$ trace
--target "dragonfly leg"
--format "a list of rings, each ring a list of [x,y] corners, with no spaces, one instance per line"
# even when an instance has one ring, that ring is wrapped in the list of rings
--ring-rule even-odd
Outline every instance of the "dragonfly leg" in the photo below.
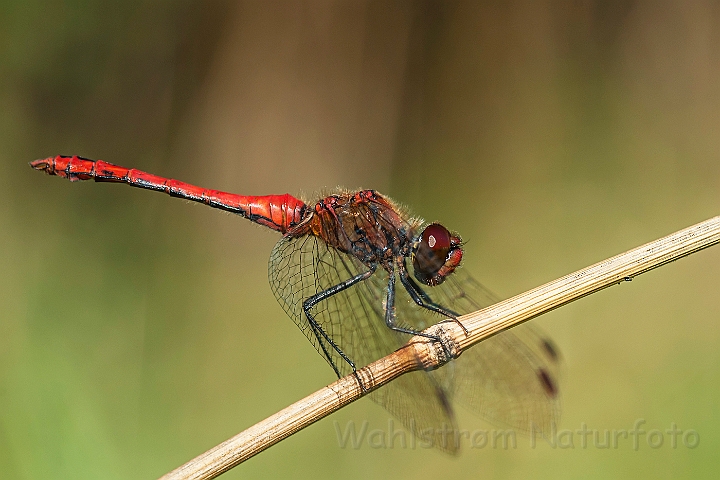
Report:
[[[330,355],[321,336],[325,338],[327,342],[332,342],[310,314],[307,318],[310,325],[311,329],[321,348],[325,356],[338,377],[341,378],[341,375],[336,365],[332,360]],[[350,362],[350,364],[353,368],[353,371],[355,371],[354,363]]]
[[[375,267],[371,269],[355,276],[341,283],[320,292],[308,298],[303,301],[303,310],[314,335],[315,335],[326,358],[339,378],[342,376],[325,345],[326,341],[337,353],[352,369],[353,374],[356,378],[362,390],[366,390],[357,373],[355,364],[340,348],[324,330],[311,313],[311,309],[320,302],[368,278],[375,272]]]
[[[391,272],[389,277],[386,301],[385,318],[386,325],[391,329],[398,332],[413,335],[422,336],[430,339],[439,342],[447,358],[451,358],[452,356],[449,349],[445,344],[440,337],[411,329],[400,327],[395,324],[396,320],[394,304],[395,300],[395,277],[394,272]]]
[[[466,335],[468,335],[468,331],[461,322],[459,322],[457,318],[459,314],[451,310],[441,306],[432,301],[428,294],[410,277],[404,264],[400,272],[400,280],[408,293],[416,304],[431,311],[438,313],[452,319],[462,328]]]

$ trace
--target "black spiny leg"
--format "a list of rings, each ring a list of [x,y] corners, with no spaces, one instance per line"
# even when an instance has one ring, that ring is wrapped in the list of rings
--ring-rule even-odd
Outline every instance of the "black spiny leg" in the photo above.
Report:
[[[350,365],[355,376],[363,392],[365,388],[356,372],[356,367],[354,363],[339,347],[323,329],[315,319],[310,311],[316,304],[368,278],[375,272],[375,267],[371,269],[323,291],[319,292],[303,301],[303,309],[309,324],[326,358],[339,378],[341,378],[341,373],[335,364],[324,343],[323,339],[340,355],[342,359]]]
[[[424,308],[452,319],[462,328],[466,335],[468,335],[468,331],[464,326],[457,318],[459,315],[455,312],[439,305],[435,303],[409,275],[404,260],[403,262],[403,267],[400,273],[400,280],[408,293],[416,304]]]

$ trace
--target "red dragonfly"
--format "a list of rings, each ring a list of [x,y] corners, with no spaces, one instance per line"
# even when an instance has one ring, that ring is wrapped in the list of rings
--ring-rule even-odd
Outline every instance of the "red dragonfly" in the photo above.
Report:
[[[496,302],[497,298],[460,268],[464,248],[459,236],[438,223],[424,224],[422,220],[409,215],[390,199],[372,190],[341,191],[309,205],[290,195],[246,196],[206,189],[139,171],[76,156],[57,156],[30,162],[33,168],[74,181],[93,179],[99,182],[119,182],[202,203],[237,214],[283,234],[270,255],[269,278],[271,288],[281,306],[340,377],[398,349],[411,336],[438,321],[438,314],[452,319]],[[527,323],[491,337],[436,371],[407,373],[369,396],[399,419],[419,440],[448,452],[457,452],[461,440],[457,428],[451,399],[465,405],[497,425],[529,433],[548,432],[559,414],[558,383],[558,352],[548,338]],[[395,288],[398,278],[402,288]]]

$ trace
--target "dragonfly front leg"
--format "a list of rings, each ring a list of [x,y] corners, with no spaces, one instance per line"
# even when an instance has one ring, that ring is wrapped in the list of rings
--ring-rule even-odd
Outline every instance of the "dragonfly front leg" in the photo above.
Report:
[[[462,328],[466,335],[468,335],[468,331],[457,318],[459,315],[453,311],[435,303],[409,275],[403,259],[403,263],[399,274],[401,282],[410,296],[416,304],[424,308],[452,319]]]
[[[326,347],[325,343],[329,344],[352,369],[352,371],[360,385],[361,389],[366,390],[356,372],[356,367],[354,363],[339,347],[316,320],[311,312],[312,308],[320,302],[368,278],[376,271],[374,267],[369,270],[353,277],[341,283],[319,292],[303,301],[303,310],[310,327],[318,342],[322,351],[338,377],[341,378],[342,376],[330,353]]]

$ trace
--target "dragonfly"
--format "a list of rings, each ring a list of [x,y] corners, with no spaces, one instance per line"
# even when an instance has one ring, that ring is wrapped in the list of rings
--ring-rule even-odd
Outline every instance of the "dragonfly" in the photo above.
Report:
[[[444,317],[457,321],[457,317],[495,303],[500,300],[461,267],[464,252],[462,238],[439,223],[428,223],[411,215],[391,199],[373,190],[339,191],[309,204],[290,195],[247,196],[207,189],[152,174],[78,156],[56,156],[30,162],[32,168],[75,181],[93,179],[97,182],[114,182],[157,191],[224,210],[279,232],[282,236],[272,250],[269,263],[269,283],[277,301],[339,377],[355,373],[357,369],[400,348],[413,335],[420,335],[443,344],[440,339],[421,331]],[[550,339],[536,327],[526,323],[484,340],[438,370],[407,373],[368,395],[388,411],[425,445],[456,454],[461,444],[454,404],[462,405],[498,426],[529,434],[548,433],[559,417],[559,352]]]

